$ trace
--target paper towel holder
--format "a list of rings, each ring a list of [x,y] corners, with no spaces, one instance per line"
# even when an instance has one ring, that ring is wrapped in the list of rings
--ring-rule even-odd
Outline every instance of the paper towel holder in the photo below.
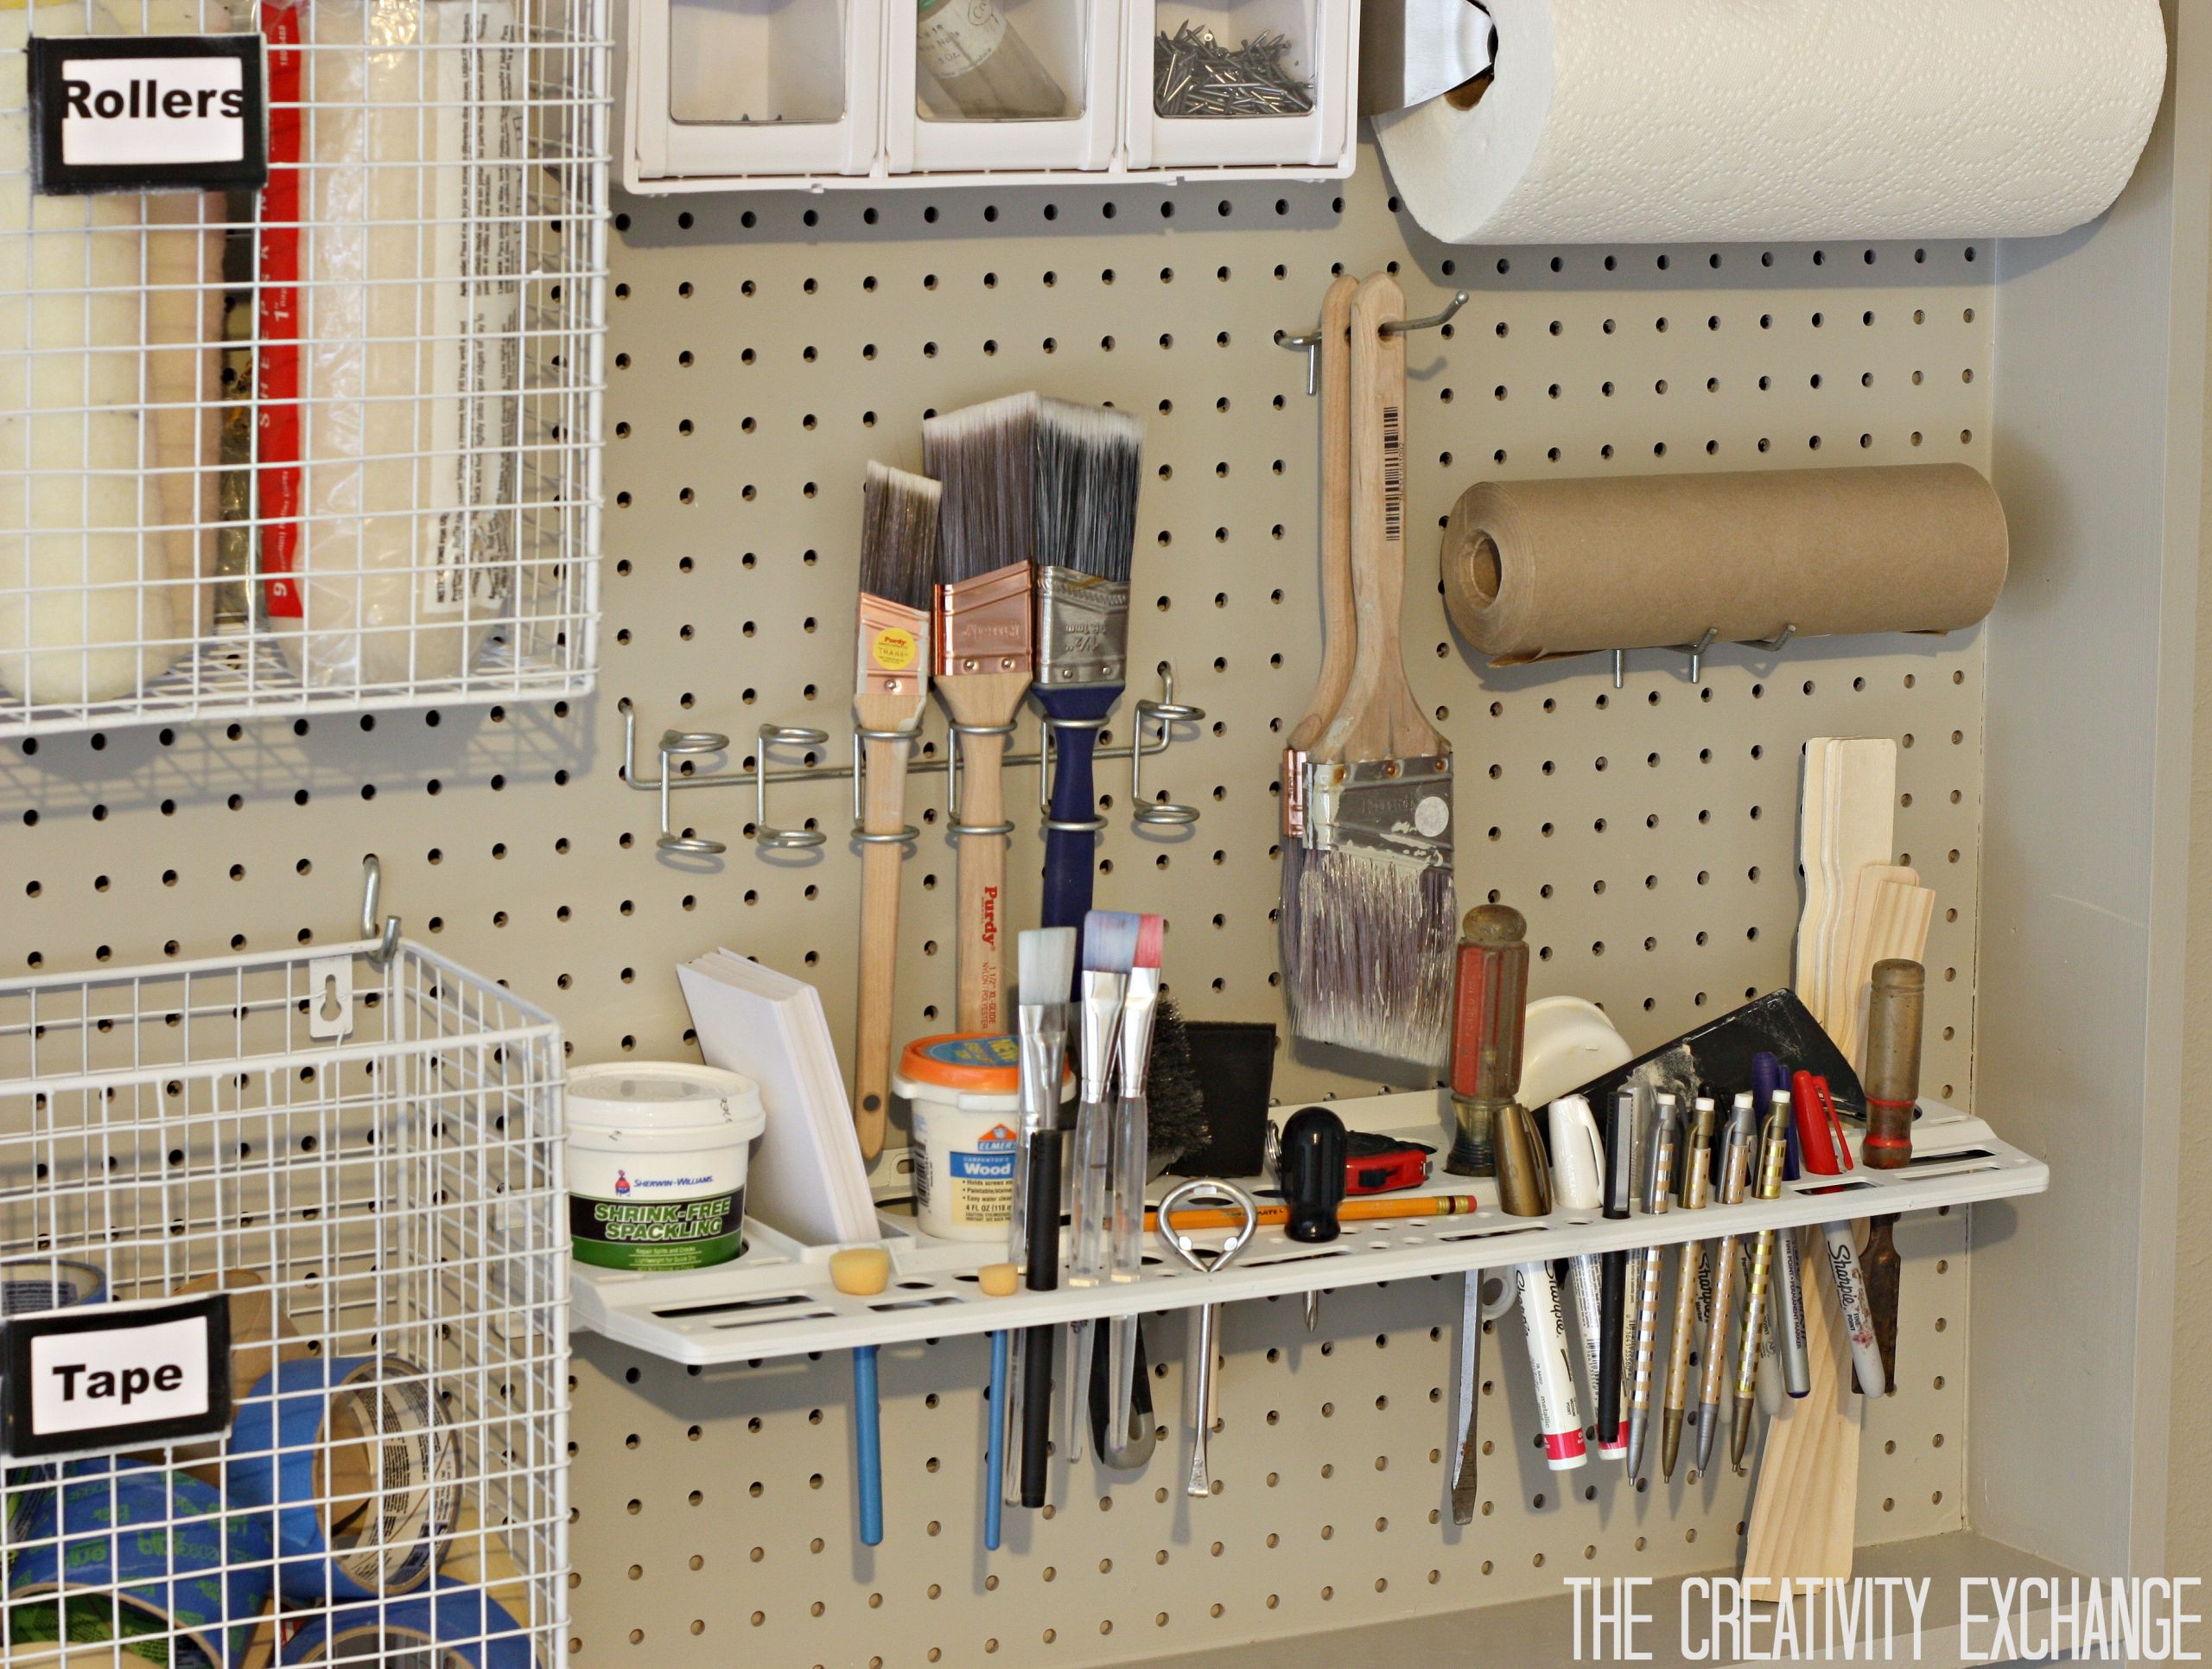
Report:
[[[1700,683],[1702,659],[1718,640],[1718,628],[1709,627],[1694,643],[1662,647],[1688,658],[1690,682],[1694,685]],[[1745,647],[1777,653],[1789,644],[1796,634],[1796,627],[1792,621],[1773,638],[1738,640]],[[1624,688],[1626,648],[1611,650],[1614,689]]]
[[[1470,293],[1463,290],[1455,292],[1450,303],[1440,312],[1420,319],[1385,321],[1378,328],[1384,336],[1446,326],[1470,300]],[[1296,335],[1278,332],[1274,339],[1279,346],[1307,354],[1307,393],[1310,397],[1317,393],[1318,349],[1322,339],[1319,328]]]

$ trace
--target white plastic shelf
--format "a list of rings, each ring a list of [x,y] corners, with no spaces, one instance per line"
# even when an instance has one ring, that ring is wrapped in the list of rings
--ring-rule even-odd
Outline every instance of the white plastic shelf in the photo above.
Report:
[[[1781,1199],[1611,1220],[1580,1211],[1519,1219],[1498,1211],[1493,1182],[1438,1175],[1415,1194],[1475,1193],[1482,1203],[1474,1214],[1349,1223],[1338,1240],[1320,1246],[1291,1241],[1281,1228],[1264,1227],[1230,1270],[1201,1277],[1149,1245],[1146,1273],[1135,1282],[990,1298],[981,1292],[974,1271],[1005,1256],[996,1243],[951,1242],[915,1234],[908,1220],[881,1214],[893,1275],[883,1293],[861,1298],[836,1293],[828,1274],[831,1247],[804,1247],[761,1224],[747,1221],[748,1252],[734,1263],[687,1274],[640,1274],[572,1266],[572,1322],[658,1356],[691,1364],[735,1363],[1111,1315],[1147,1313],[1508,1266],[1520,1263],[1889,1214],[1904,1214],[2039,1193],[2050,1184],[2046,1165],[1999,1139],[1985,1122],[1952,1107],[1923,1101],[1908,1169],[1785,1182]],[[1363,1098],[1331,1103],[1349,1125],[1448,1146],[1450,1102],[1442,1093]],[[1243,1179],[1248,1189],[1266,1197],[1260,1179]]]

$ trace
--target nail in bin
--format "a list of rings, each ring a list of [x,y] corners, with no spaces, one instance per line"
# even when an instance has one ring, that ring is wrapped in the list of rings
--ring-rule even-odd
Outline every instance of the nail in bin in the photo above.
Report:
[[[1324,170],[1349,162],[1355,138],[1356,0],[1130,0],[1127,24],[1126,148],[1131,170],[1306,166]]]
[[[627,185],[702,175],[716,179],[761,176],[868,175],[878,162],[883,10],[880,0],[631,0],[625,167]]]

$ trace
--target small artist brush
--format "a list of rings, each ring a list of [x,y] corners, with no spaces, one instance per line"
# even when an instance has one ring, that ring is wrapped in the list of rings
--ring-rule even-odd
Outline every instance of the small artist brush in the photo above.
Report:
[[[912,746],[925,706],[931,660],[932,590],[936,577],[940,488],[937,481],[870,461],[866,472],[859,570],[855,715],[862,733],[866,797],[856,836],[861,843],[861,923],[854,1113],[863,1157],[873,1160],[885,1144],[900,885],[906,841],[905,787]]]
[[[1306,858],[1299,880],[1300,936],[1290,1007],[1297,1035],[1379,1056],[1434,1065],[1445,1061],[1458,920],[1452,870],[1452,763],[1448,744],[1429,723],[1407,681],[1400,641],[1405,561],[1405,341],[1402,297],[1395,280],[1385,272],[1366,279],[1355,295],[1351,328],[1351,558],[1357,637],[1346,697],[1311,753]],[[1456,1148],[1447,1168],[1466,1175],[1468,1163]]]
[[[1109,1093],[1141,920],[1133,914],[1092,910],[1085,918],[1079,942],[1080,973],[1077,995],[1078,1104],[1071,1179],[1074,1191],[1071,1217],[1069,1284],[1079,1287],[1098,1284],[1108,1277],[1110,1245],[1109,1215],[1111,1118]],[[1079,1318],[1071,1324],[1071,1386],[1088,1387],[1096,1336],[1094,1322]],[[1071,1423],[1066,1443],[1071,1459],[1080,1442],[1078,1419]]]
[[[1072,929],[1025,930],[1018,940],[1020,1129],[1018,1172],[1027,1287],[1036,1291],[1056,1290],[1058,1282],[1062,1137],[1058,1120],[1068,1018],[1066,999],[1077,953]],[[1020,1424],[1017,1448],[1018,1498],[1025,1507],[1042,1507],[1046,1493],[1055,1328],[1049,1324],[1027,1328],[1020,1342],[1019,1399],[1001,1396],[999,1405],[1009,1413],[1018,1399]]]
[[[1109,1221],[1109,1268],[1115,1282],[1135,1282],[1143,1272],[1144,1207],[1149,1152],[1147,1087],[1154,1017],[1162,979],[1165,924],[1162,915],[1141,914],[1130,972],[1125,993],[1118,1046],[1120,1093],[1112,1115]],[[1135,1329],[1132,1324],[1110,1328],[1111,1362],[1109,1430],[1124,1430],[1134,1397]]]
[[[1141,424],[1113,410],[1046,398],[1037,411],[1034,478],[1037,667],[1033,693],[1054,743],[1055,760],[1047,815],[1041,918],[1046,926],[1079,927],[1091,906],[1099,826],[1092,760],[1099,729],[1122,697],[1125,681],[1129,591],[1141,466]]]
[[[959,1029],[1002,1033],[1007,1028],[1002,963],[1008,822],[1005,821],[1002,772],[1006,742],[1033,678],[1032,563],[1035,530],[1033,500],[1038,397],[1026,392],[927,419],[924,425],[924,468],[942,483],[936,616],[936,688],[952,723],[962,787],[953,833],[957,843],[956,953]]]

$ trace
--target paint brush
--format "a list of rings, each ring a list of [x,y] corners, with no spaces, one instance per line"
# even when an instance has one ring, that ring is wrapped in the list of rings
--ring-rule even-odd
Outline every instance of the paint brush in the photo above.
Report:
[[[1032,577],[1037,396],[1024,392],[930,418],[924,424],[925,470],[942,483],[936,626],[936,686],[954,728],[954,766],[960,774],[952,831],[957,843],[957,959],[958,1023],[962,1030],[1006,1030],[1002,969],[1007,841],[1014,825],[1005,819],[1002,770],[1006,743],[1033,678]]]
[[[1107,1278],[1110,1248],[1109,1208],[1111,1152],[1109,1091],[1126,996],[1141,920],[1134,914],[1093,910],[1085,918],[1079,953],[1082,967],[1077,997],[1078,1101],[1072,1175],[1074,1192],[1071,1220],[1069,1283],[1072,1286],[1094,1286]],[[1094,1341],[1093,1324],[1086,1319],[1071,1323],[1073,1384],[1087,1386]]]
[[[1142,1275],[1145,1192],[1148,1166],[1148,1109],[1146,1092],[1154,1018],[1160,988],[1166,922],[1163,916],[1141,914],[1124,999],[1118,1045],[1120,1090],[1111,1124],[1109,1230],[1111,1277],[1116,1282],[1135,1282]],[[1110,1430],[1124,1430],[1134,1397],[1135,1318],[1126,1318],[1128,1325],[1115,1325],[1109,1335],[1113,1351],[1109,1416]]]
[[[1098,732],[1124,691],[1129,590],[1141,465],[1141,424],[1110,409],[1046,398],[1037,410],[1033,499],[1036,519],[1036,678],[1032,692],[1052,743],[1055,759],[1047,812],[1041,918],[1046,926],[1079,928],[1091,905],[1099,818],[1092,767]]]
[[[1353,666],[1343,703],[1310,754],[1306,857],[1300,881],[1300,959],[1291,971],[1293,1028],[1301,1036],[1393,1059],[1435,1065],[1445,1061],[1458,919],[1452,872],[1452,763],[1448,744],[1429,723],[1407,681],[1400,644],[1405,560],[1405,347],[1402,296],[1395,280],[1385,272],[1364,280],[1355,295],[1351,333],[1352,579],[1357,627]]]
[[[905,823],[905,788],[910,755],[925,709],[931,655],[931,600],[936,576],[940,488],[937,481],[870,461],[866,472],[859,570],[855,714],[863,741],[864,799],[855,837],[861,847],[861,912],[854,1113],[863,1157],[872,1160],[882,1150],[887,1129],[893,991],[902,863],[912,832]]]
[[[1319,572],[1323,655],[1320,671],[1308,708],[1289,733],[1283,756],[1281,785],[1280,898],[1278,924],[1283,967],[1294,974],[1304,960],[1301,878],[1306,862],[1307,753],[1335,716],[1350,681],[1354,653],[1354,606],[1351,567],[1349,324],[1357,280],[1345,273],[1336,277],[1324,298],[1318,335],[1320,456],[1319,521]],[[1286,988],[1294,1002],[1299,986],[1294,977]]]
[[[1022,1257],[1029,1290],[1054,1290],[1058,1280],[1062,1139],[1058,1120],[1067,1025],[1066,997],[1075,959],[1075,935],[1071,928],[1026,930],[1018,941],[1020,1131],[1017,1156],[1017,1185],[1023,1225]],[[1019,1396],[1008,1395],[1001,1406],[1021,1410],[1017,1478],[1010,1482],[1023,1506],[1036,1507],[1045,1504],[1055,1329],[1050,1324],[1027,1328],[1020,1347]]]

